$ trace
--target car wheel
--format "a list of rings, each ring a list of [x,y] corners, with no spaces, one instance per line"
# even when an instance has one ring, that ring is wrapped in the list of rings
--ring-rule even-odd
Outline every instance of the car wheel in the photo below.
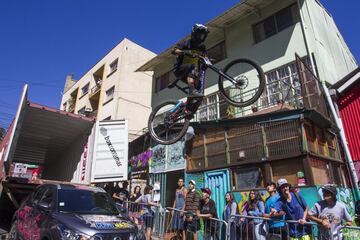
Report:
[[[9,240],[16,240],[20,239],[18,237],[17,227],[18,223],[16,219],[12,224],[11,227],[9,235]]]

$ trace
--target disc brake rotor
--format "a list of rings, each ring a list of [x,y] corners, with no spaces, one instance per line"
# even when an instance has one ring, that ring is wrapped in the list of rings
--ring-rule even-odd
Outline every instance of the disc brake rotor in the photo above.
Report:
[[[249,83],[249,82],[248,78],[244,75],[238,75],[240,76],[236,76],[234,79],[236,80],[237,84],[235,86],[240,89],[242,90],[246,88],[247,88],[247,87]]]

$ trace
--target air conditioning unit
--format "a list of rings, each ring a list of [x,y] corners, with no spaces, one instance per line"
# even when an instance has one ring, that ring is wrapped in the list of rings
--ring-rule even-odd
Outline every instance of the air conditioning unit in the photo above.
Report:
[[[92,108],[85,108],[84,112],[87,113],[91,113],[93,111]]]

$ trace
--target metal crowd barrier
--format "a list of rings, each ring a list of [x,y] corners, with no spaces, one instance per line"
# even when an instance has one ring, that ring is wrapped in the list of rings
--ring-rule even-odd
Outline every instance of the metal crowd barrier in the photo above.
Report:
[[[333,240],[342,240],[340,239],[347,240],[359,240],[360,238],[360,227],[348,226],[341,226],[337,231],[336,235],[338,235],[333,238]]]
[[[317,224],[313,222],[307,222],[301,225],[298,221],[290,220],[283,220],[275,218],[268,218],[251,216],[243,215],[233,215],[229,221],[229,240],[236,240],[240,239],[253,240],[269,240],[285,240],[297,237],[289,234],[291,229],[301,227],[297,230],[302,233],[303,236],[308,236],[304,239],[315,240],[335,240],[333,234],[331,234],[330,230],[319,229]],[[269,222],[276,223],[283,223],[283,225],[275,227],[269,228]],[[302,229],[301,226],[305,226]]]
[[[147,231],[149,231],[152,239],[163,239],[165,230],[164,231],[165,223],[165,209],[160,206],[155,206],[147,204],[128,201],[124,201],[123,204],[117,204],[122,214],[130,218],[138,226],[139,230],[139,240],[146,236]]]
[[[220,219],[211,218],[205,219],[199,219],[195,214],[169,207],[165,208],[139,203],[126,201],[120,206],[121,212],[135,222],[138,226],[140,230],[140,234],[145,236],[146,231],[150,229],[151,239],[182,240],[185,233],[185,240],[193,240],[195,232],[199,240],[279,240],[287,240],[294,236],[289,236],[289,230],[302,225],[298,221],[284,220],[273,218],[269,218],[241,215],[232,215],[228,222]],[[313,222],[307,222],[303,225],[308,228],[304,235],[309,235],[308,240],[360,240],[360,227],[341,226],[335,233],[325,229]],[[189,216],[190,213],[194,220],[190,225],[184,225],[185,216]],[[276,223],[284,223],[282,227],[269,228],[269,221]]]
[[[196,217],[196,214],[181,210],[173,208],[166,208],[168,213],[172,217],[168,217],[165,236],[169,236],[170,237],[165,239],[174,239],[182,240],[182,237],[185,233],[185,239],[189,240],[193,239],[193,235],[196,234],[199,240],[201,239],[206,240],[217,240],[228,239],[228,223],[223,220],[214,218],[207,218],[205,219]]]

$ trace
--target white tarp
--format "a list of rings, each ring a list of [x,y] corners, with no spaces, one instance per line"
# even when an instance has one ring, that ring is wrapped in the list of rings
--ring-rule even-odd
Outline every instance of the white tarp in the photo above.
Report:
[[[97,122],[96,127],[92,169],[92,175],[91,182],[97,182],[120,181],[127,180],[128,176],[128,127],[127,120],[116,120],[114,121],[109,121]]]

